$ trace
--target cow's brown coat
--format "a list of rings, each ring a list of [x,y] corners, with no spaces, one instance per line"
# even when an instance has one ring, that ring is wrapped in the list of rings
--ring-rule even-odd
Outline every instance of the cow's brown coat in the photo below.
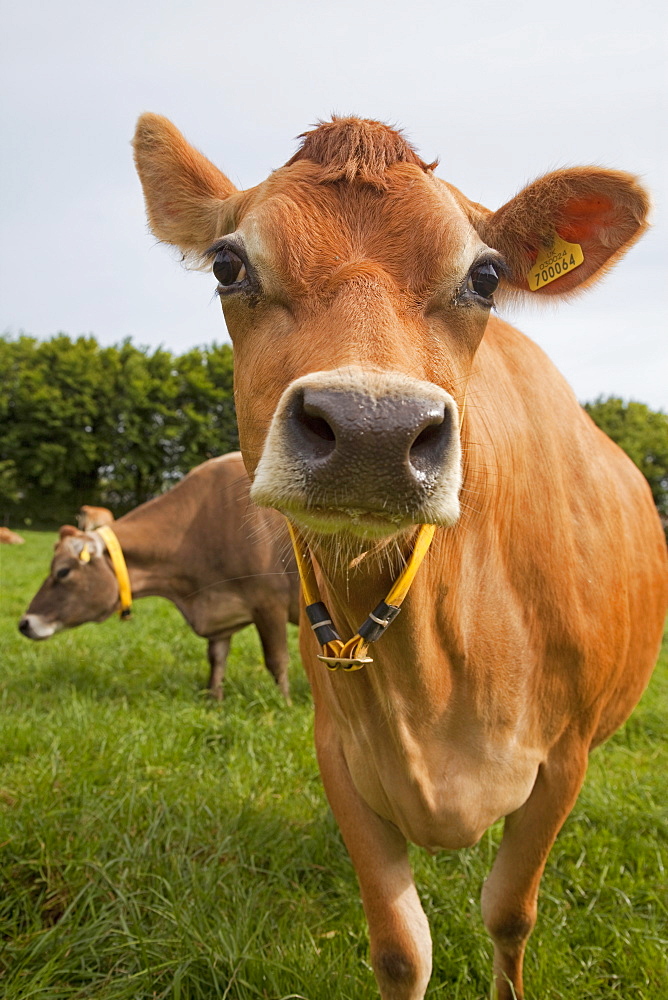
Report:
[[[24,544],[24,540],[23,537],[5,527],[0,527],[0,544],[10,544],[15,545]]]
[[[104,525],[111,525],[114,521],[114,515],[108,508],[86,505],[82,505],[79,510],[77,517],[78,528],[82,531],[87,532],[92,531]]]
[[[239,453],[231,453],[198,466],[168,493],[144,504],[114,522],[113,529],[124,551],[134,598],[157,595],[173,601],[195,633],[207,639],[210,674],[209,689],[216,698],[222,697],[222,683],[232,634],[254,622],[262,642],[266,665],[287,699],[288,691],[286,623],[298,621],[298,580],[283,518],[271,511],[258,509],[248,500],[249,482]],[[22,620],[23,631],[31,638],[47,637],[55,631],[93,621],[103,621],[120,608],[118,586],[111,563],[98,535],[63,527],[49,573]],[[79,557],[85,544],[91,551],[91,560],[83,563]],[[61,580],[58,573],[66,567],[71,572]]]
[[[457,526],[442,526],[397,620],[373,649],[374,664],[353,675],[327,673],[308,626],[302,628],[302,653],[314,694],[316,745],[325,788],[357,871],[370,930],[372,961],[383,1000],[421,1000],[431,971],[431,941],[407,860],[406,837],[431,848],[471,845],[494,820],[505,816],[504,838],[482,895],[483,917],[495,944],[495,983],[501,1000],[522,996],[522,959],[535,920],[538,885],[549,850],[581,787],[589,751],[623,723],[646,685],[660,641],[667,599],[666,549],[648,486],[627,457],[594,426],[543,351],[467,295],[469,273],[479,253],[504,257],[504,277],[497,297],[528,295],[526,274],[555,234],[584,248],[584,264],[535,293],[540,297],[566,295],[595,282],[646,228],[647,196],[629,174],[588,167],[554,172],[536,181],[494,214],[438,179],[393,130],[354,118],[323,125],[305,138],[300,153],[256,188],[240,193],[163,118],[146,114],[138,122],[135,151],[153,232],[199,262],[214,241],[238,241],[255,276],[252,291],[221,296],[234,345],[237,406],[242,452],[251,477],[262,467],[261,500],[284,510],[309,536],[320,588],[341,633],[350,636],[395,578],[389,554],[411,547],[410,513],[392,509],[392,470],[387,471],[387,512],[382,553],[364,555],[383,528],[383,508],[347,518],[355,483],[346,483],[346,504],[290,476],[281,402],[300,378],[319,371],[326,386],[347,381],[352,392],[398,377],[433,384],[466,408],[461,431],[463,458],[462,516]],[[267,456],[265,445],[269,429],[283,451]]]

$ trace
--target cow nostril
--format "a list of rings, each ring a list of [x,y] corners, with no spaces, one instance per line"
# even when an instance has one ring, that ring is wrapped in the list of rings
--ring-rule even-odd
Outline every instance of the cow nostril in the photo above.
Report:
[[[432,424],[423,429],[414,441],[410,449],[411,457],[415,454],[430,449],[442,433],[442,422],[437,425]]]
[[[25,635],[29,631],[30,625],[29,621],[26,617],[19,622],[18,628],[21,633]]]
[[[317,416],[310,415],[303,411],[299,419],[303,427],[309,432],[324,441],[335,442],[335,434],[330,425],[324,418]]]
[[[336,448],[336,435],[331,423],[324,416],[320,407],[307,405],[302,397],[293,411],[293,429],[299,441],[299,449],[301,453],[310,455],[313,460],[320,461],[329,458]]]
[[[433,476],[441,468],[446,449],[450,439],[450,426],[449,413],[447,409],[442,415],[432,417],[431,421],[418,434],[410,447],[408,456],[410,465],[419,476]]]

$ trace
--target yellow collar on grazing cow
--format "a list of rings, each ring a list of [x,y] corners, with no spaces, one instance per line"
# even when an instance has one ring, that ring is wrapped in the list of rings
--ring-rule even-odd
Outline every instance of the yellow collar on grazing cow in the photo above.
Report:
[[[397,615],[434,536],[435,525],[425,524],[420,526],[413,550],[404,569],[386,597],[369,615],[353,637],[345,642],[338,635],[326,606],[320,599],[312,563],[307,545],[302,541],[293,525],[288,521],[288,527],[295,555],[306,605],[306,612],[312,628],[322,647],[322,654],[317,655],[333,672],[340,667],[348,672],[360,669],[373,659],[367,655],[369,644],[380,638]]]
[[[132,594],[128,570],[121,546],[114,532],[107,524],[98,528],[97,532],[101,537],[106,545],[117,580],[119,589],[119,595],[121,607],[119,612],[121,619],[128,619],[131,614]]]

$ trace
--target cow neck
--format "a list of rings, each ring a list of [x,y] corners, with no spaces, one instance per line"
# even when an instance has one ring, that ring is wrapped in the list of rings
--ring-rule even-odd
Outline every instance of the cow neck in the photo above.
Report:
[[[105,525],[98,528],[97,532],[105,544],[118,583],[120,607],[119,614],[122,620],[131,616],[132,591],[128,569],[121,545],[111,526]]]
[[[403,569],[394,582],[384,599],[368,615],[355,634],[346,641],[342,640],[335,627],[326,605],[321,601],[310,552],[296,528],[288,521],[288,525],[306,604],[306,613],[312,628],[322,648],[322,653],[317,655],[333,672],[340,668],[347,672],[358,670],[374,660],[368,654],[368,646],[379,639],[397,616],[433,539],[436,526],[426,523],[419,527],[412,550]]]
[[[174,600],[181,588],[186,592],[191,588],[189,583],[180,588],[179,583],[182,570],[183,556],[179,559],[176,554],[182,546],[183,534],[187,527],[187,518],[172,515],[172,511],[164,508],[164,496],[151,503],[145,517],[136,516],[134,511],[114,523],[114,528],[126,560],[134,597],[159,596]]]

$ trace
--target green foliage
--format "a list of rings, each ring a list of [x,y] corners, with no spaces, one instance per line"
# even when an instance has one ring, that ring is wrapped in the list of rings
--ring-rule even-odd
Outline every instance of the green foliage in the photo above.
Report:
[[[593,402],[584,404],[585,409],[599,427],[626,452],[648,481],[658,510],[664,515],[668,515],[668,415],[661,411],[652,411],[647,405],[632,401],[626,403],[618,397],[599,398]]]
[[[179,356],[161,348],[151,351],[128,341],[103,349],[92,336],[73,339],[62,333],[43,343],[30,336],[0,337],[0,521],[21,524],[36,521],[45,525],[72,521],[82,503],[108,505],[117,516],[170,487],[196,464],[239,447],[233,396],[233,359],[230,345],[196,347]],[[612,397],[585,404],[585,409],[599,426],[626,451],[647,478],[659,511],[668,517],[668,415],[641,404]]]
[[[15,463],[12,459],[0,460],[0,509],[7,504],[13,505],[18,503],[20,499],[20,490],[18,484],[18,472]]]
[[[108,505],[117,515],[164,491],[200,461],[238,448],[232,386],[232,349],[227,345],[193,349],[179,358],[160,348],[153,351],[133,346],[129,341],[103,349],[93,337],[70,338],[61,333],[45,343],[28,336],[0,338],[0,515],[17,522],[35,518],[43,523],[72,521],[81,503]]]
[[[177,380],[176,409],[180,422],[179,453],[180,467],[189,469],[214,455],[238,449],[238,436],[233,401],[233,368],[231,347],[196,347],[176,359]]]
[[[138,601],[132,621],[90,624],[36,644],[19,635],[15,624],[47,569],[54,536],[27,531],[25,546],[0,549],[4,596],[0,612],[0,994],[4,1000],[211,1000],[214,996],[231,1000],[378,1000],[368,958],[368,939],[356,878],[323,793],[313,750],[311,696],[296,653],[296,629],[290,631],[293,707],[285,706],[263,663],[253,628],[234,637],[222,707],[207,700],[205,643],[188,629],[172,604],[154,598]],[[545,1000],[651,1000],[668,997],[668,916],[665,890],[668,844],[664,777],[668,766],[668,659],[665,655],[648,691],[628,724],[592,757],[586,784],[550,855],[540,894],[538,925],[529,943],[526,965],[527,997]],[[411,853],[418,889],[434,935],[434,971],[427,997],[454,1000],[488,1000],[492,950],[480,916],[479,893],[499,842],[498,824],[474,848],[431,856],[415,848]]]

